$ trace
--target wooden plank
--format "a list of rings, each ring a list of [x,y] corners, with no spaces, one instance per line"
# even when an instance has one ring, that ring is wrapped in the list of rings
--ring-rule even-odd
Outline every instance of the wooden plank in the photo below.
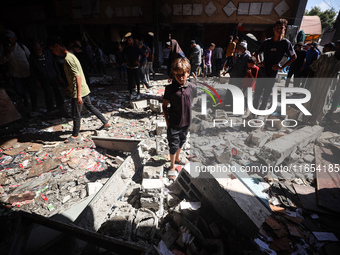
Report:
[[[317,191],[318,205],[340,214],[340,175],[339,171],[340,165],[340,158],[339,151],[334,149],[333,151],[327,148],[324,148],[319,146],[315,146],[315,155],[316,167],[320,166],[321,171],[316,171],[317,187]]]

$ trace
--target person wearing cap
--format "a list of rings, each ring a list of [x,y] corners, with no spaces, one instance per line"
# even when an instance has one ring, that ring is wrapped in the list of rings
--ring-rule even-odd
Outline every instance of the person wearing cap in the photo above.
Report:
[[[202,62],[202,57],[201,48],[200,46],[196,44],[195,40],[191,40],[191,44],[190,45],[191,49],[191,53],[190,54],[189,59],[191,63],[191,73],[194,73],[196,77],[197,76],[199,72],[199,68]]]
[[[169,51],[169,56],[167,68],[167,73],[169,77],[168,81],[169,83],[171,82],[173,78],[172,69],[172,65],[176,59],[185,57],[185,55],[179,44],[176,39],[172,39],[169,41],[165,43],[167,44]]]
[[[287,26],[288,21],[284,19],[280,19],[274,24],[273,29],[274,35],[270,38],[266,39],[261,45],[259,49],[255,52],[255,56],[257,60],[258,64],[260,68],[258,76],[260,78],[265,78],[257,81],[254,94],[253,105],[255,109],[265,110],[267,106],[268,101],[273,89],[278,72],[282,70],[287,66],[288,66],[296,59],[296,55],[292,45],[289,40],[283,37]],[[281,66],[279,64],[285,54],[290,57],[288,61]],[[259,108],[259,100],[262,95],[262,102]],[[263,60],[260,59],[260,53],[263,53]]]
[[[294,87],[300,87],[302,69],[306,60],[306,51],[301,48],[305,45],[301,42],[300,42],[296,44],[296,51],[297,59],[290,65],[288,73],[287,78],[285,85],[285,87],[289,87],[289,84],[292,76],[294,75]]]
[[[237,58],[234,65],[231,70],[230,75],[230,79],[229,83],[235,85],[239,87],[241,87],[242,80],[245,76],[247,71],[247,62],[250,56],[247,52],[247,42],[243,41],[238,44],[236,49],[237,51]]]
[[[335,44],[332,42],[330,42],[325,45],[324,46],[323,50],[322,52],[324,53],[332,51],[336,50],[335,49]]]
[[[246,75],[247,71],[247,63],[250,56],[246,51],[247,51],[247,42],[243,41],[242,42],[238,44],[236,49],[237,51],[237,58],[234,65],[233,66],[230,73],[230,77],[229,84],[235,85],[236,86],[240,88],[242,87],[242,82]],[[230,90],[227,91],[226,100],[227,104],[225,105],[233,105],[233,98],[231,94]]]
[[[17,41],[17,37],[15,33],[8,29],[5,33],[5,40],[6,42],[0,55],[0,64],[7,64],[8,69],[12,79],[16,93],[24,100],[24,104],[27,108],[29,104],[29,97],[31,102],[31,110],[35,111],[37,107],[37,98],[36,87],[31,78],[30,67],[29,61],[30,53],[29,49],[24,45]]]
[[[81,116],[82,106],[84,105],[86,109],[96,116],[103,124],[100,129],[107,129],[111,126],[102,113],[96,108],[92,104],[90,97],[90,90],[86,82],[85,76],[83,72],[82,67],[79,61],[76,56],[67,50],[60,38],[56,36],[48,37],[47,44],[48,48],[50,49],[52,53],[58,56],[62,56],[64,59],[64,69],[65,73],[68,83],[67,92],[69,92],[72,98],[71,103],[71,108],[73,123],[73,128],[72,135],[68,137],[65,141],[67,143],[79,141],[81,140],[81,135],[79,134],[81,123]]]

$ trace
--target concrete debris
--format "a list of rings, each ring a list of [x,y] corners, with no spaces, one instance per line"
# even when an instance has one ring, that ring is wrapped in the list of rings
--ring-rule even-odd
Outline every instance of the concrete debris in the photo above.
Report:
[[[164,168],[162,164],[161,166],[144,166],[143,169],[143,176],[144,180],[143,181],[146,179],[161,179],[163,176],[163,172]]]
[[[156,125],[156,133],[157,135],[166,134],[167,126],[166,127],[166,122],[157,122]]]
[[[268,133],[260,131],[255,131],[251,133],[247,139],[250,143],[258,147],[263,147],[265,143],[266,143],[271,139],[272,135]]]
[[[161,113],[162,111],[162,106],[159,101],[154,99],[150,99],[150,108],[153,112],[157,113]]]
[[[130,103],[132,108],[135,109],[143,109],[148,107],[148,103],[147,100],[141,100],[139,101],[131,101]]]
[[[324,208],[318,208],[315,192],[315,176],[310,170],[318,157],[314,152],[315,143],[335,149],[340,145],[340,136],[320,126],[291,128],[283,126],[281,116],[276,113],[269,115],[265,125],[256,128],[241,125],[248,121],[247,116],[234,116],[220,105],[209,107],[205,116],[200,113],[200,98],[196,99],[197,105],[193,107],[193,119],[187,141],[183,146],[180,158],[190,161],[186,166],[176,164],[174,172],[169,170],[169,150],[166,135],[167,130],[160,103],[164,90],[164,84],[155,84],[150,90],[142,90],[139,101],[133,93],[131,102],[127,100],[128,92],[107,91],[103,88],[96,89],[91,95],[92,103],[105,114],[112,126],[106,130],[97,130],[101,125],[100,121],[84,110],[82,122],[82,141],[72,144],[60,142],[67,136],[51,137],[56,132],[66,133],[72,130],[72,121],[60,118],[52,120],[43,118],[39,112],[36,117],[41,121],[31,121],[23,128],[15,131],[16,135],[27,137],[23,143],[18,139],[9,139],[0,145],[0,202],[13,211],[25,211],[49,217],[56,216],[88,199],[83,210],[74,221],[77,226],[127,242],[136,243],[146,248],[151,247],[162,254],[237,254],[242,250],[246,254],[255,254],[259,250],[273,254],[306,254],[317,253],[330,242],[337,242],[339,235],[337,218]],[[208,171],[196,172],[196,166],[233,167],[235,171],[219,174]],[[113,76],[91,78],[91,84],[103,84],[116,80]],[[300,111],[287,106],[287,119],[299,120]],[[301,171],[269,171],[269,167],[292,167],[302,165]],[[299,196],[305,199],[302,206],[294,188],[299,185]],[[244,174],[240,172],[241,167],[257,171]],[[309,188],[309,194],[303,194],[305,186]],[[318,217],[312,216],[315,211],[322,212]],[[219,124],[213,126],[214,120],[220,120]],[[225,95],[224,90],[219,91],[219,95]],[[217,81],[208,81],[213,85]],[[322,225],[326,229],[318,229]]]
[[[103,184],[99,183],[100,182],[97,182],[93,183],[88,183],[86,184],[87,192],[88,196],[95,194],[103,187]]]
[[[310,143],[314,141],[319,137],[323,130],[322,126],[317,126],[309,127],[311,126],[306,126],[288,135],[283,136],[268,143],[264,145],[260,152],[258,156],[263,160],[270,165],[274,165],[275,166],[283,162],[284,159],[297,149],[301,149]]]

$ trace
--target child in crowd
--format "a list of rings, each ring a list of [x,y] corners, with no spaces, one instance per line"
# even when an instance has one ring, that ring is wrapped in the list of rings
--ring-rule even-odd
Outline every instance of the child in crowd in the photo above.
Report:
[[[197,96],[197,89],[195,85],[187,81],[190,75],[191,66],[187,58],[177,58],[172,65],[172,71],[174,78],[170,85],[166,86],[163,98],[163,103],[162,107],[167,126],[167,135],[170,151],[170,159],[171,163],[170,167],[170,171],[175,170],[175,163],[183,165],[187,163],[185,160],[180,158],[181,148],[185,142],[190,124],[191,124],[191,109],[192,99]],[[170,103],[170,107],[168,109],[168,103]]]
[[[258,76],[259,67],[256,66],[256,60],[253,56],[249,58],[247,62],[248,67],[247,70],[246,75],[242,82],[242,89],[244,93],[245,93],[248,87],[252,87],[253,92],[255,89],[257,74]]]

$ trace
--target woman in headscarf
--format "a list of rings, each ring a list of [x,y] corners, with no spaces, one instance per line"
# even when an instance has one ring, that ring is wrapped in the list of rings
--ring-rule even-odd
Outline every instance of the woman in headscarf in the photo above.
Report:
[[[178,43],[175,39],[171,39],[170,41],[166,43],[168,46],[170,52],[169,55],[168,63],[167,68],[167,73],[169,77],[169,80],[173,78],[172,76],[171,67],[173,62],[178,58],[184,58],[185,56],[185,55]]]

